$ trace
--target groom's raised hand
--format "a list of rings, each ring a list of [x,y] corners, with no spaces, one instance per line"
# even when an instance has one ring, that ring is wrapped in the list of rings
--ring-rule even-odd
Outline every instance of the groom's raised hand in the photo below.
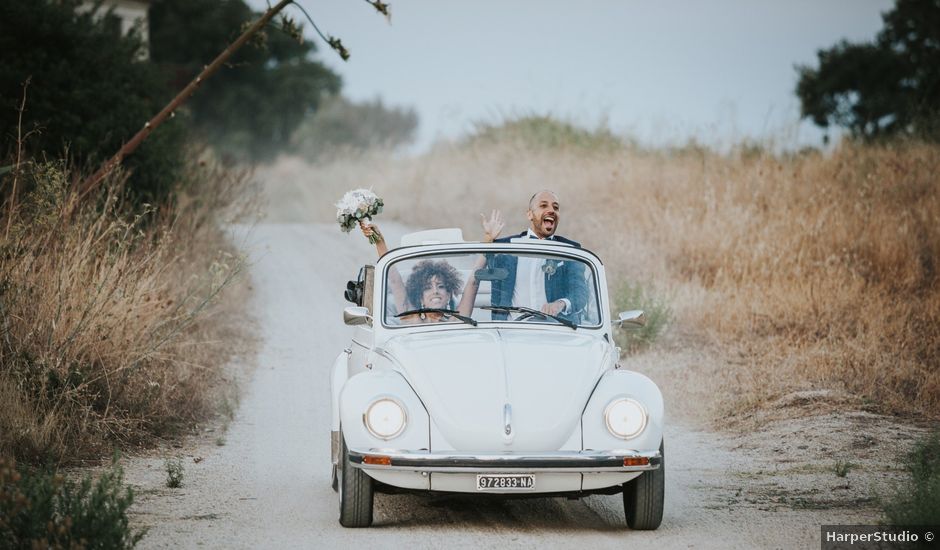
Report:
[[[504,223],[501,218],[501,214],[499,210],[494,209],[491,214],[488,220],[483,213],[480,214],[481,218],[481,223],[484,230],[484,235],[483,242],[493,242],[499,235],[504,227]]]

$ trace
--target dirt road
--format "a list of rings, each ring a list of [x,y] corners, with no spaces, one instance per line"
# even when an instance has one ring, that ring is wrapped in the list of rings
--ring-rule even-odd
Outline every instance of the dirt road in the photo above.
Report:
[[[625,547],[708,548],[818,548],[819,524],[875,521],[877,513],[867,496],[872,486],[856,469],[840,479],[824,460],[810,460],[835,448],[777,427],[778,432],[745,436],[720,435],[694,428],[694,413],[674,414],[689,407],[670,407],[670,370],[657,371],[654,365],[682,359],[661,354],[639,361],[667,395],[666,469],[666,509],[662,527],[656,532],[632,532],[625,527],[620,496],[593,496],[582,500],[550,499],[500,501],[450,497],[377,495],[374,528],[349,530],[339,526],[336,494],[330,489],[329,408],[329,370],[333,359],[345,346],[351,331],[341,320],[343,286],[374,253],[359,235],[342,235],[333,225],[267,224],[236,230],[252,257],[253,308],[262,340],[256,364],[234,420],[223,437],[215,432],[149,457],[131,458],[126,465],[127,480],[139,490],[132,521],[150,529],[141,548],[214,548],[537,547],[621,548]],[[164,456],[181,455],[185,470],[182,488],[166,489]],[[393,243],[402,229],[386,222],[383,227]]]

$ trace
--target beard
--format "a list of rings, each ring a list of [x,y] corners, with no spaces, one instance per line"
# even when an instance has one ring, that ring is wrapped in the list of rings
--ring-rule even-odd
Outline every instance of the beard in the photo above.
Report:
[[[542,216],[538,221],[538,227],[537,225],[538,232],[546,236],[553,236],[557,228],[558,222],[557,216],[546,215],[548,216]]]

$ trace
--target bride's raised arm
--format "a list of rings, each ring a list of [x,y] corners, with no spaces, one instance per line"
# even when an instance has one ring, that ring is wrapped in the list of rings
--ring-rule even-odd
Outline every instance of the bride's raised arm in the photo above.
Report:
[[[378,255],[380,257],[385,254],[388,250],[384,237],[377,225],[359,219],[359,226],[364,236],[368,238],[375,237],[375,244]]]
[[[393,266],[389,270],[388,281],[388,285],[392,293],[398,313],[406,310],[406,296],[405,285],[397,268]],[[376,236],[375,246],[379,257],[383,256],[388,250],[384,237],[377,225],[359,220],[360,228],[364,236],[368,238],[372,236]]]

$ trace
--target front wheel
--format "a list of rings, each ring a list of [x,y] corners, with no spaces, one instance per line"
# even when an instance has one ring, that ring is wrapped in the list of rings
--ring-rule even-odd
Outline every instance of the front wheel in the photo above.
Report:
[[[349,460],[348,449],[341,434],[342,447],[338,475],[338,484],[340,515],[340,524],[345,527],[367,527],[371,525],[373,520],[373,507],[374,495],[372,478],[360,469],[352,466]]]
[[[626,521],[630,528],[636,530],[655,530],[660,526],[664,509],[665,467],[664,446],[662,442],[659,449],[662,458],[659,468],[655,470],[646,471],[636,478],[624,484],[623,498]]]

